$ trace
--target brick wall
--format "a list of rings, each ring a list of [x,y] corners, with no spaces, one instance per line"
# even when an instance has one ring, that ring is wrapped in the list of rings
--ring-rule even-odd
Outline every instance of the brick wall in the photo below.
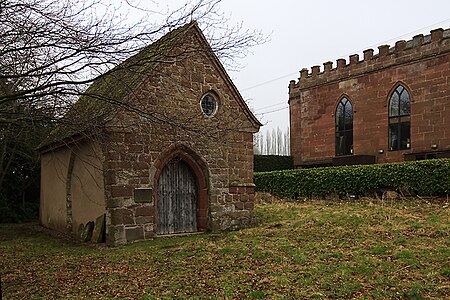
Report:
[[[312,67],[312,71],[301,69],[299,81],[290,81],[289,90],[290,120],[291,126],[291,149],[295,165],[330,163],[335,154],[335,110],[340,99],[345,96],[353,103],[353,147],[354,155],[374,155],[379,163],[404,160],[405,155],[422,152],[450,150],[450,30],[436,29],[426,36],[419,35],[408,41],[399,41],[393,48],[386,45],[378,47],[380,51],[375,55],[372,49],[364,51],[364,57],[361,61],[358,55],[351,55],[349,64],[343,59],[337,60],[337,67],[333,68],[331,62],[325,62],[322,73],[319,66]],[[398,84],[402,84],[408,91],[411,97],[411,148],[403,151],[388,151],[388,104],[391,93]],[[431,149],[431,145],[437,145],[437,149]]]
[[[183,48],[173,50],[174,60],[170,63],[160,63],[128,98],[135,107],[141,108],[137,112],[125,110],[119,112],[105,130],[104,143],[105,169],[105,190],[108,208],[107,217],[107,232],[109,243],[120,244],[154,237],[156,230],[155,219],[157,214],[155,209],[157,177],[168,157],[175,152],[186,158],[199,173],[201,224],[203,230],[224,230],[240,228],[251,224],[253,217],[253,133],[257,131],[259,126],[252,121],[231,83],[207,53],[198,50],[202,38],[196,32],[183,38],[183,47],[191,47],[197,51],[187,51]],[[200,106],[200,99],[205,93],[211,91],[218,97],[219,106],[216,114],[210,118],[203,115]],[[135,199],[135,189],[146,189],[151,195],[147,201]]]

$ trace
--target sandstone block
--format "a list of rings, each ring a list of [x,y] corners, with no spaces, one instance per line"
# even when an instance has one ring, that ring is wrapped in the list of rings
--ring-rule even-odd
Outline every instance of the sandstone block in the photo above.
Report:
[[[134,227],[132,228],[125,228],[125,230],[126,238],[127,242],[131,242],[144,239],[144,232],[143,227]]]
[[[134,224],[133,211],[129,209],[123,208],[120,208],[116,209],[112,209],[111,212],[111,224],[114,225],[130,224]]]
[[[136,217],[136,224],[144,224],[151,223],[153,221],[153,217],[147,216],[143,216],[139,217]]]
[[[154,207],[150,206],[137,206],[135,210],[135,215],[136,217],[145,216],[154,216]]]

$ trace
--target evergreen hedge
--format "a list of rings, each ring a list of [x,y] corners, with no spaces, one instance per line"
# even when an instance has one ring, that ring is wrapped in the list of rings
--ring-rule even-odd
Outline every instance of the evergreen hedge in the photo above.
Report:
[[[284,170],[293,169],[293,160],[292,156],[267,155],[254,155],[254,172],[264,172],[278,170]]]
[[[450,194],[450,159],[434,159],[420,161],[369,165],[329,167],[255,173],[254,177],[257,191],[268,192],[276,196],[292,198],[303,197],[322,197],[330,195],[344,196],[350,194],[355,194],[359,196],[370,196],[379,191],[388,190],[400,191],[416,195],[429,196],[441,196]]]

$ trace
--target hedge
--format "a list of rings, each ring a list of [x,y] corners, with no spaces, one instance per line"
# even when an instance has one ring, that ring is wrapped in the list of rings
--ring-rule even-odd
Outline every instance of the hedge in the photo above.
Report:
[[[254,177],[257,191],[268,192],[276,196],[293,198],[302,197],[322,197],[330,195],[343,196],[349,194],[355,194],[359,196],[367,196],[372,195],[376,192],[386,190],[392,190],[406,192],[416,195],[429,196],[441,196],[450,194],[450,159],[434,159],[420,161],[384,164],[316,168],[254,173]]]
[[[264,172],[278,170],[284,170],[293,169],[293,160],[292,156],[267,155],[254,155],[254,172]]]

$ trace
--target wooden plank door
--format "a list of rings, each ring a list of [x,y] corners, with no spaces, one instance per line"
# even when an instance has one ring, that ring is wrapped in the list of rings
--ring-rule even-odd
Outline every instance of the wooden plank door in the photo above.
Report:
[[[198,200],[197,189],[197,184],[195,176],[187,164],[180,159],[176,158],[168,163],[163,169],[158,179],[157,226],[157,234],[168,234],[194,232],[197,231],[197,204]]]

